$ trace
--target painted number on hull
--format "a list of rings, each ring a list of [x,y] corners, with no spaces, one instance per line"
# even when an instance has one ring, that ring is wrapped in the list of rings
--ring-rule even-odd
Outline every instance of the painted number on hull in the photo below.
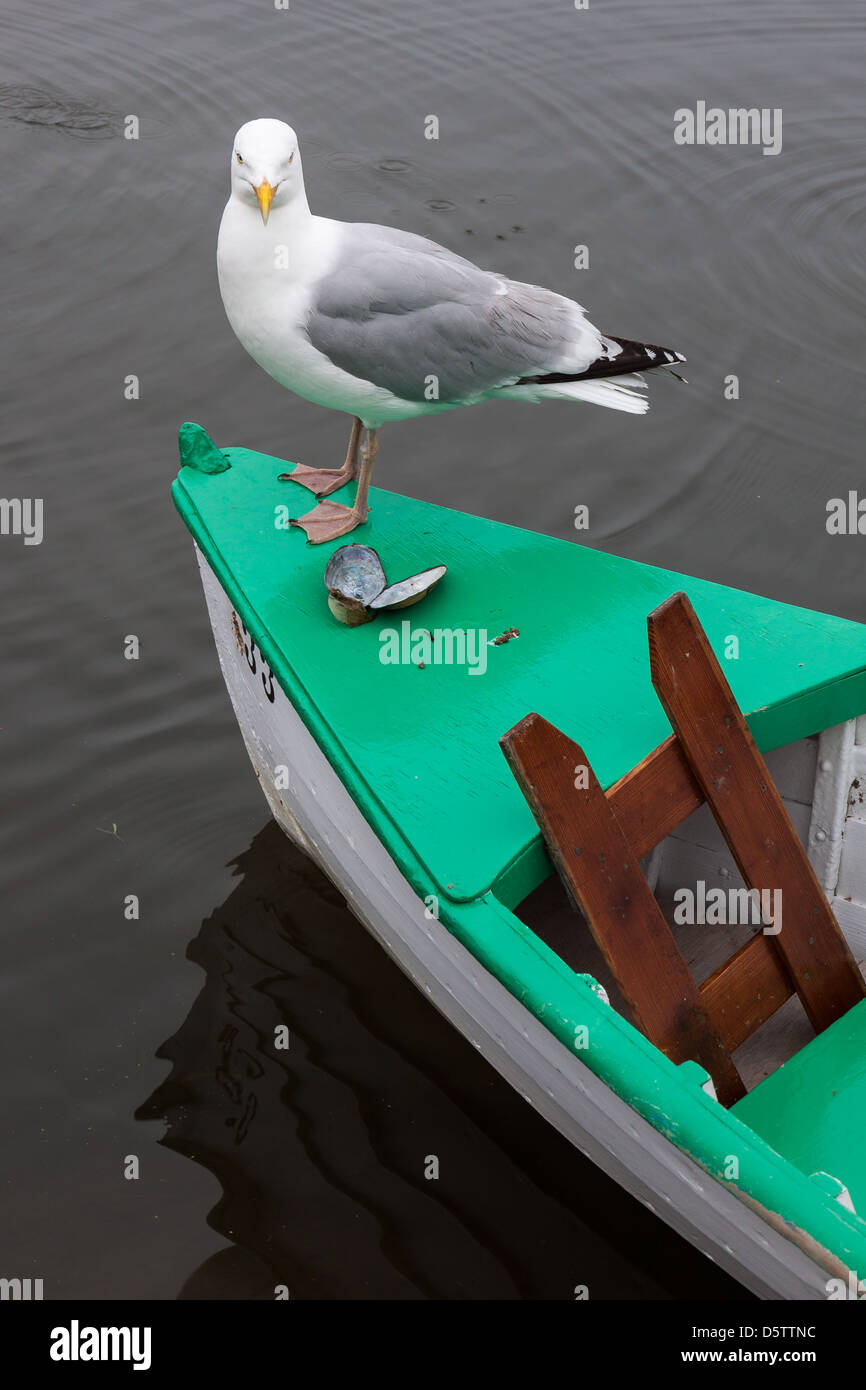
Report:
[[[243,654],[252,675],[260,674],[262,684],[266,697],[272,704],[275,699],[273,676],[260,651],[237,613],[232,609],[231,619],[238,650]]]

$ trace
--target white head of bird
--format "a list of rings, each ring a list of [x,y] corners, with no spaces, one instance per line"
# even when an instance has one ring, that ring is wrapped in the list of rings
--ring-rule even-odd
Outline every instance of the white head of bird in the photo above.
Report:
[[[284,122],[268,117],[248,122],[239,129],[233,143],[231,159],[231,192],[233,197],[259,214],[266,225],[272,212],[298,202],[306,206],[303,176],[297,137],[293,129]]]

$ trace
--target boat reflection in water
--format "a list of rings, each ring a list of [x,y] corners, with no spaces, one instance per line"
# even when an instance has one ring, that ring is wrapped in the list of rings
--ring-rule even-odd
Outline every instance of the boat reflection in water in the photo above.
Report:
[[[161,1143],[201,1164],[218,1178],[224,1193],[208,1220],[233,1246],[206,1261],[184,1285],[180,1298],[274,1298],[277,1284],[303,1299],[573,1299],[582,1285],[590,1298],[749,1297],[746,1293],[596,1169],[532,1110],[419,994],[347,909],[339,892],[271,821],[235,863],[239,881],[225,902],[204,921],[187,954],[206,973],[203,986],[186,1020],[157,1054],[171,1063],[171,1073],[136,1115],[167,1124]],[[281,1028],[288,1028],[289,1048],[275,1046]]]

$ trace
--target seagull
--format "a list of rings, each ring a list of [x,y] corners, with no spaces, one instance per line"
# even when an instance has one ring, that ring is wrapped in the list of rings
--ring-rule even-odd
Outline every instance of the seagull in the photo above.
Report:
[[[578,400],[641,415],[648,407],[641,370],[673,368],[686,359],[679,352],[601,333],[588,321],[581,305],[552,291],[485,270],[423,236],[386,226],[343,222],[311,214],[307,199],[297,136],[287,123],[270,118],[250,121],[239,129],[232,146],[230,195],[220,223],[217,257],[220,292],[231,327],[246,351],[276,381],[310,402],[351,414],[353,421],[346,460],[337,470],[299,466],[281,478],[299,483],[322,500],[350,481],[358,481],[352,507],[325,500],[293,521],[315,545],[346,534],[367,520],[370,479],[378,448],[378,429],[385,423],[495,400]]]

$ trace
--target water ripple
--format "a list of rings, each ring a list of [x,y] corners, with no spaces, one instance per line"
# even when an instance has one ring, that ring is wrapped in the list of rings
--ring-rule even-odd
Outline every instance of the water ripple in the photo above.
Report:
[[[111,139],[121,135],[123,119],[118,113],[105,109],[97,100],[68,97],[46,89],[27,85],[0,84],[0,119],[55,129],[66,135],[81,139]]]

